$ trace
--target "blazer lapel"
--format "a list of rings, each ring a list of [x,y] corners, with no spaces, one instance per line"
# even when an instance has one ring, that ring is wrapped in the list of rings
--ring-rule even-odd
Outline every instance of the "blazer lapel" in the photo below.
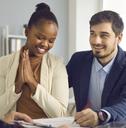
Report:
[[[105,106],[109,97],[109,95],[110,95],[113,88],[116,84],[117,80],[118,80],[120,75],[121,75],[121,73],[123,70],[123,65],[126,61],[124,57],[123,58],[124,54],[123,52],[120,48],[116,58],[115,57],[115,61],[109,74],[107,77],[105,82],[103,91],[102,95],[102,99],[101,102],[102,100],[101,106]]]
[[[40,84],[50,92],[51,90],[51,88],[52,87],[48,86],[52,84],[48,84],[49,80],[49,75],[50,71],[49,70],[48,65],[50,65],[49,57],[49,53],[47,53],[43,56],[42,61],[41,67],[40,80]]]

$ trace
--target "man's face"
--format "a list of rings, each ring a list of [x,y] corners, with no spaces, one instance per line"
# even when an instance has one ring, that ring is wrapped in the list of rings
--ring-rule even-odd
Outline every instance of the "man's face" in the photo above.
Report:
[[[108,61],[115,55],[113,54],[117,52],[114,51],[117,51],[117,46],[120,41],[121,41],[122,35],[123,34],[121,34],[117,36],[115,34],[112,29],[112,27],[111,23],[107,22],[107,23],[105,22],[103,23],[102,23],[95,25],[91,26],[90,31],[90,37],[89,39],[90,43],[94,56],[98,58],[100,60],[106,59],[106,57]]]

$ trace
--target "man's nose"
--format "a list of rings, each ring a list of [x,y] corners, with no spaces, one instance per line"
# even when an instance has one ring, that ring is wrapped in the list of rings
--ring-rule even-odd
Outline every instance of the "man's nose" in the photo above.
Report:
[[[97,37],[94,37],[94,41],[92,41],[96,44],[101,44],[102,41],[100,37],[99,36],[95,36]]]

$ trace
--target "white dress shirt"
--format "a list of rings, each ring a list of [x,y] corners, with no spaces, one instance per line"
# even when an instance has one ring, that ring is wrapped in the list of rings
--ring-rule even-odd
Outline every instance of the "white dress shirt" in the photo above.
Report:
[[[103,109],[101,109],[101,99],[104,86],[104,85],[106,78],[110,71],[112,66],[115,59],[115,56],[108,64],[103,67],[98,61],[97,58],[94,58],[92,66],[91,74],[90,83],[89,91],[88,100],[89,103],[91,108],[96,111],[100,110],[100,109],[105,112],[106,112],[106,113],[108,116],[107,122],[109,120],[111,115],[110,114],[110,113]]]

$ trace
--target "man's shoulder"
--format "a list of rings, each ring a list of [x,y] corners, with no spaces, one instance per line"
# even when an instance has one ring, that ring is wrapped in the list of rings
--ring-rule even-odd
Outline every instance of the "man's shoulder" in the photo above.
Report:
[[[89,51],[83,51],[75,52],[72,56],[72,58],[77,58],[79,59],[84,58],[82,59],[86,58],[93,56],[92,55],[92,51],[91,50]]]
[[[126,51],[125,51],[119,47],[118,53],[116,57],[115,62],[119,64],[120,65],[126,65]]]

